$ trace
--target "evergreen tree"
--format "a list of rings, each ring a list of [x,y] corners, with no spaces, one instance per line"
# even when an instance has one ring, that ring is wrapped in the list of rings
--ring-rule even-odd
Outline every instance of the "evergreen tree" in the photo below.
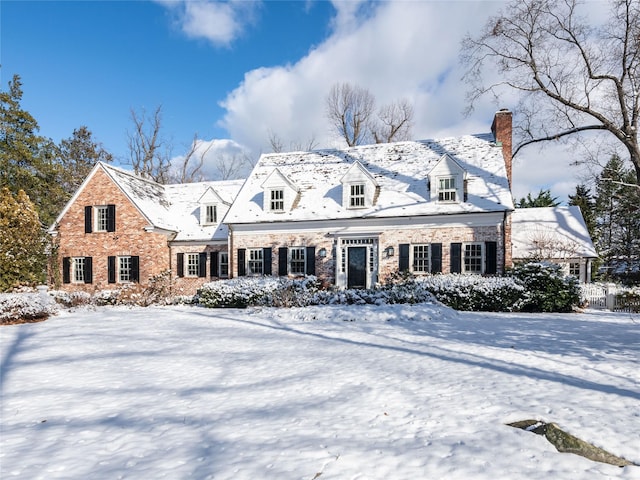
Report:
[[[38,135],[39,127],[35,119],[27,112],[21,108],[22,90],[19,76],[15,75],[9,85],[8,92],[0,91],[0,188],[6,187],[15,195],[21,190],[27,192],[31,200],[35,205],[41,220],[48,224],[54,220],[62,207],[66,195],[60,181],[61,168],[56,158],[56,147],[50,140]]]
[[[43,229],[34,205],[22,189],[14,196],[7,187],[0,189],[0,259],[0,291],[6,291],[18,286],[27,285],[33,286],[44,282],[46,278],[46,264],[47,236]]]
[[[528,193],[526,198],[521,198],[519,202],[515,203],[517,208],[524,208],[547,207],[554,207],[560,205],[556,197],[551,196],[550,190],[541,190],[535,198],[532,197],[531,193]]]
[[[595,201],[588,187],[584,184],[576,185],[576,191],[574,195],[568,195],[569,200],[568,204],[571,206],[578,206],[580,209],[586,224],[589,233],[592,239],[594,238],[596,221],[595,216]]]
[[[76,191],[98,161],[109,163],[113,160],[112,155],[103,148],[101,144],[95,141],[92,136],[92,132],[84,125],[79,128],[74,130],[72,137],[61,141],[58,151],[59,159],[63,168],[62,182],[64,190],[70,195]]]
[[[613,276],[625,281],[640,281],[640,212],[640,189],[637,185],[634,172],[626,167],[620,157],[614,155],[605,166],[597,180],[595,205],[596,223],[596,247],[605,267],[607,276]]]

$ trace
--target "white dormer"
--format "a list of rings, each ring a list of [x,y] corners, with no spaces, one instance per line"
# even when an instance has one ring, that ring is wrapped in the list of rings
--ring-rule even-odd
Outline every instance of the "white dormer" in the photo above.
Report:
[[[348,170],[341,180],[342,188],[342,204],[344,208],[351,209],[365,208],[373,206],[378,185],[374,178],[359,161],[356,161]]]
[[[262,185],[263,193],[263,208],[265,212],[284,213],[290,211],[298,195],[299,190],[286,176],[282,174],[278,168],[275,168],[269,175]]]
[[[221,221],[229,207],[231,205],[222,199],[210,186],[199,199],[200,224],[204,226],[211,225],[216,225]]]
[[[453,159],[449,155],[445,154],[439,160],[428,175],[430,187],[430,200],[441,203],[459,203],[464,201],[464,188],[467,172]]]

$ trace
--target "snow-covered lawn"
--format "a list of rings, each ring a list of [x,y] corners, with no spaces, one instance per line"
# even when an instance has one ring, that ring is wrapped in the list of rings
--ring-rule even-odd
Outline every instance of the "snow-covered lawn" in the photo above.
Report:
[[[640,478],[640,466],[620,468],[557,452],[543,437],[504,425],[508,422],[530,418],[556,422],[570,433],[640,464],[640,316],[590,311],[583,314],[514,314],[460,313],[434,305],[330,306],[295,309],[210,310],[194,307],[81,309],[63,312],[45,322],[1,327],[2,365],[0,477],[4,479],[322,479],[569,479]]]

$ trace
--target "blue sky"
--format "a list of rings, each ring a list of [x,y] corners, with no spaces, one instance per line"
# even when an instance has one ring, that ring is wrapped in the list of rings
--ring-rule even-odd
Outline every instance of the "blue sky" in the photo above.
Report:
[[[333,83],[347,81],[370,89],[380,105],[406,97],[415,107],[414,139],[487,132],[496,109],[515,106],[515,98],[504,98],[501,105],[481,103],[471,117],[464,117],[465,93],[458,53],[463,35],[477,32],[489,17],[506,4],[497,0],[368,2],[360,0],[338,1],[111,1],[4,1],[0,3],[1,27],[0,75],[3,90],[15,73],[21,76],[24,93],[22,106],[37,119],[41,134],[57,142],[72,135],[74,128],[86,125],[107,150],[124,164],[127,153],[127,131],[132,129],[130,110],[151,112],[162,104],[164,136],[173,144],[173,155],[185,154],[195,134],[211,144],[209,173],[215,175],[214,164],[221,155],[246,152],[254,158],[270,150],[269,136],[274,133],[286,144],[306,144],[312,139],[318,148],[340,146],[324,116],[324,100]],[[548,187],[556,197],[572,193],[579,181],[568,167],[570,159],[559,161],[557,157],[533,148],[514,165],[514,194],[518,198]]]

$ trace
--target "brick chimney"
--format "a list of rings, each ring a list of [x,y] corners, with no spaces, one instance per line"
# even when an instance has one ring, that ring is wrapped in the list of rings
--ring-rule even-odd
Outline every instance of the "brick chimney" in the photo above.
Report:
[[[491,128],[496,144],[502,146],[503,155],[505,163],[506,172],[510,187],[512,186],[512,113],[507,109],[502,109],[496,113]]]

